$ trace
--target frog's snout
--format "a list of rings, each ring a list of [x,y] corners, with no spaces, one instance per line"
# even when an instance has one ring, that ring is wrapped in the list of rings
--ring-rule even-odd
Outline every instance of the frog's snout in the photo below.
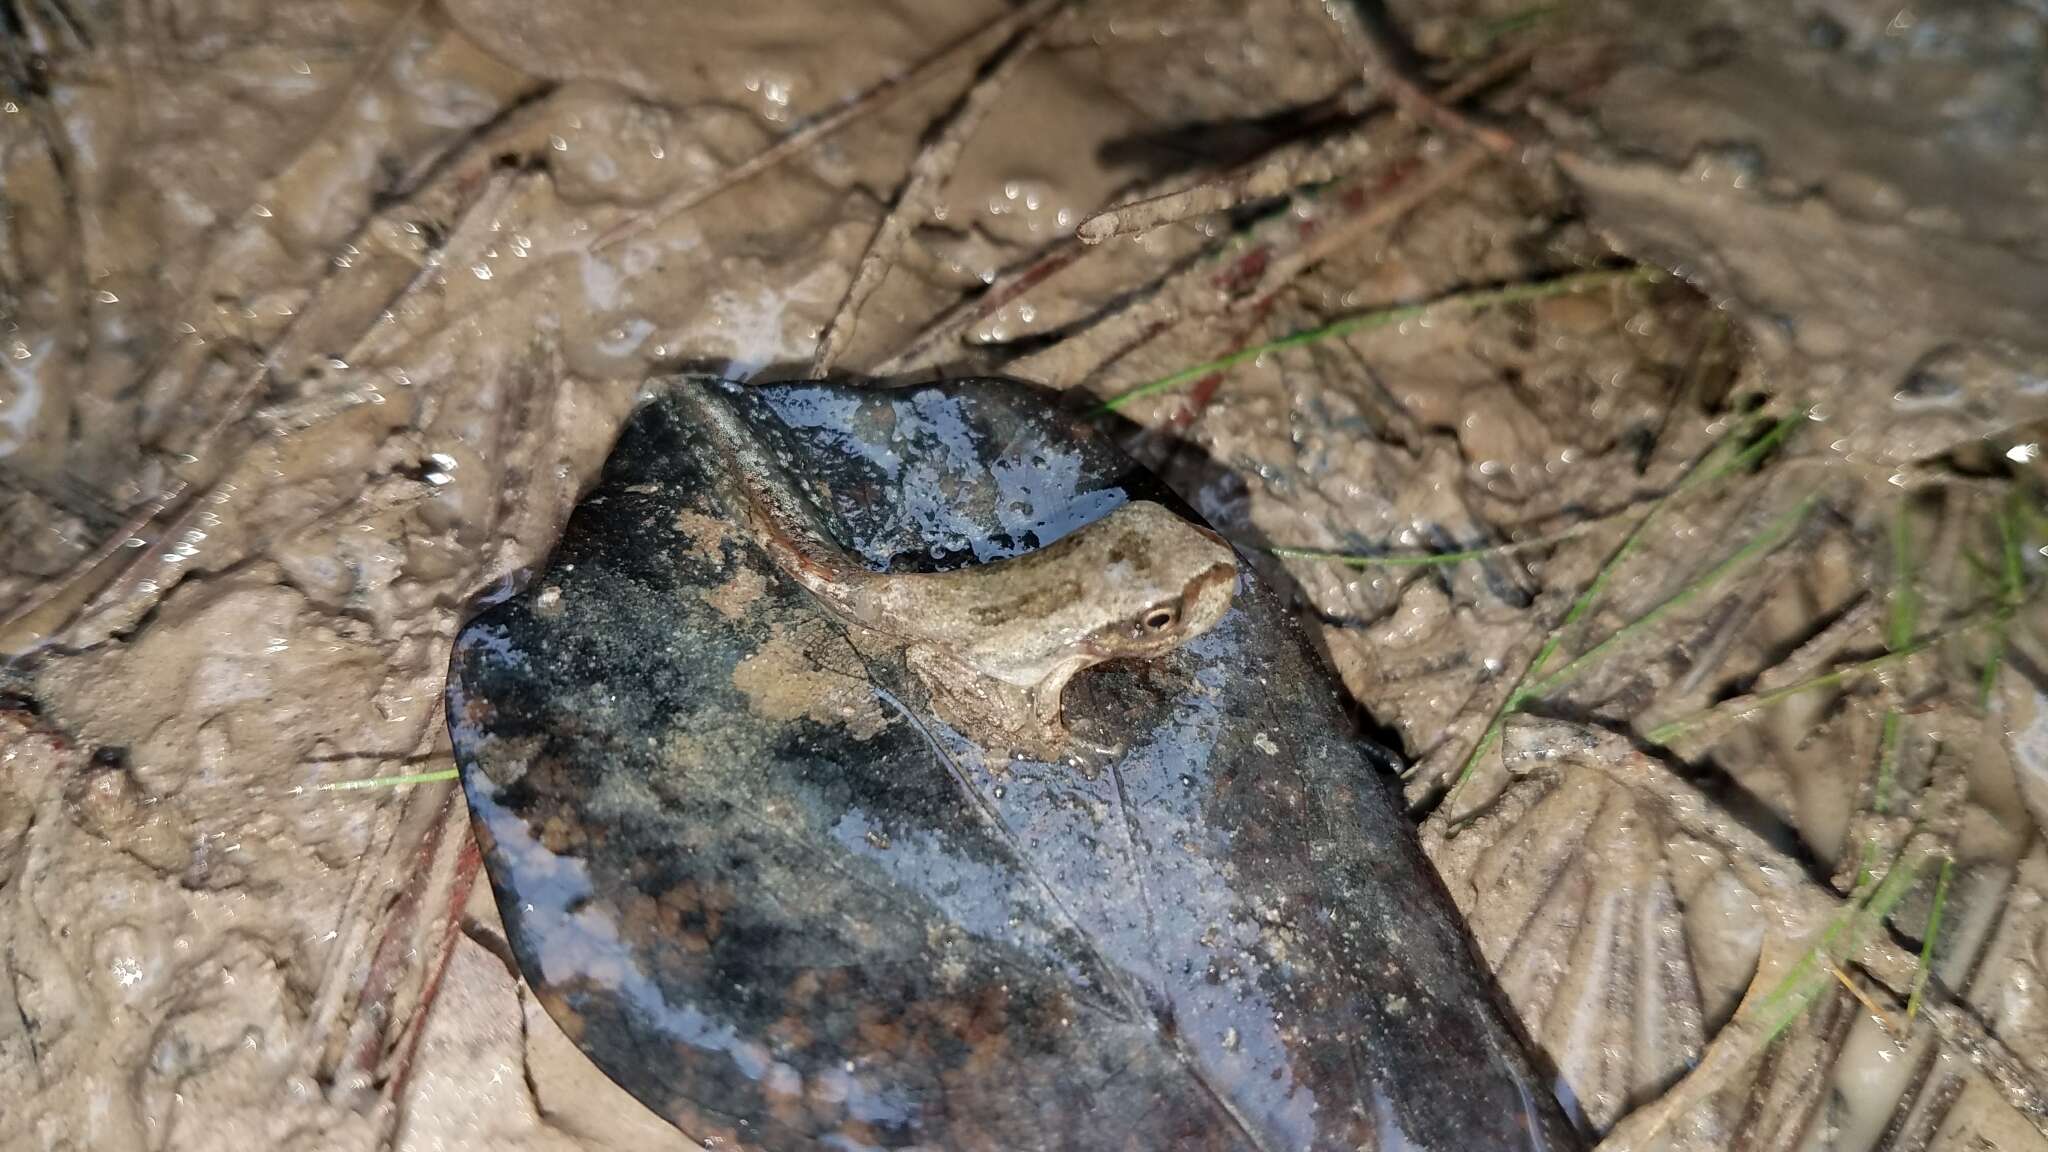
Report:
[[[1182,594],[1180,612],[1180,635],[1184,639],[1199,635],[1214,627],[1228,611],[1235,592],[1239,570],[1234,563],[1218,563],[1189,583]]]

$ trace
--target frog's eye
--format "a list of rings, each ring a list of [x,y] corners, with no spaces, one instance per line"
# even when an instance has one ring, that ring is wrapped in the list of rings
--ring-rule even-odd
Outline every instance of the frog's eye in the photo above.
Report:
[[[1151,609],[1142,618],[1141,623],[1144,629],[1151,632],[1161,632],[1172,626],[1177,621],[1177,611],[1171,606],[1161,605]]]

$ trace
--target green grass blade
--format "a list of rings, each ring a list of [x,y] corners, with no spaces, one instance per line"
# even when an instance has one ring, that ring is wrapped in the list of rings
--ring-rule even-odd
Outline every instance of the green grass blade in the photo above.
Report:
[[[1552,630],[1530,664],[1525,667],[1460,768],[1445,801],[1454,801],[1481,761],[1500,739],[1505,721],[1532,697],[1528,687],[1540,678],[1571,628],[1588,614],[1621,564],[1636,550],[1649,528],[1673,499],[1705,482],[1698,478],[1717,479],[1761,461],[1778,444],[1782,442],[1805,416],[1804,411],[1776,422],[1762,437],[1744,447],[1742,443],[1755,421],[1745,421],[1737,432],[1722,438],[1692,466],[1677,484],[1650,506],[1572,604],[1560,624]]]
[[[1910,501],[1902,500],[1892,519],[1892,578],[1888,632],[1888,646],[1894,648],[1910,643],[1917,629],[1918,597],[1914,579],[1914,558],[1910,519]]]
[[[315,791],[337,791],[388,788],[434,783],[456,779],[458,775],[457,769],[445,769],[430,772],[385,776],[335,782],[319,785]]]
[[[1471,50],[1474,54],[1484,51],[1500,39],[1527,30],[1553,18],[1564,10],[1565,5],[1561,3],[1535,6],[1506,14],[1480,24],[1473,32]]]
[[[1891,793],[1895,781],[1901,746],[1903,717],[1897,710],[1887,710],[1882,721],[1877,776],[1874,786],[1872,807],[1879,816],[1889,814]]]
[[[1680,492],[1696,484],[1710,483],[1730,474],[1747,470],[1757,465],[1788,438],[1799,425],[1807,420],[1810,410],[1802,408],[1778,419],[1759,437],[1710,470],[1699,473],[1697,479],[1688,478],[1679,485]]]
[[[1457,292],[1416,304],[1376,309],[1345,316],[1324,325],[1251,346],[1225,356],[1193,366],[1136,387],[1102,402],[1097,413],[1115,412],[1140,399],[1179,388],[1220,372],[1225,372],[1267,354],[1420,318],[1440,308],[1456,308],[1468,311],[1586,291],[1608,285],[1651,278],[1657,274],[1654,269],[1639,267],[1581,272],[1549,280]]]
[[[1989,709],[1997,689],[1998,679],[2004,656],[2005,637],[2002,631],[1992,637],[1988,654],[1980,674],[1979,693],[1980,708]]]
[[[1883,921],[1908,891],[1926,857],[1908,862],[1902,852],[1865,900],[1853,900],[1838,913],[1813,946],[1796,961],[1781,980],[1750,1011],[1757,1014],[1769,1013],[1766,1036],[1774,1040],[1784,1029],[1799,1018],[1827,986],[1835,967],[1856,955],[1869,932]]]
[[[1649,628],[1705,591],[1780,547],[1804,520],[1817,500],[1817,496],[1808,496],[1731,556],[1641,616],[1623,625],[1530,689],[1528,698],[1544,697],[1577,676],[1634,635]]]
[[[1535,546],[1536,541],[1525,544],[1502,544],[1441,553],[1391,553],[1375,555],[1327,551],[1290,547],[1275,547],[1265,550],[1277,558],[1327,561],[1357,568],[1388,567],[1425,567],[1448,566],[1470,560]]]
[[[1759,710],[1795,695],[1834,686],[1896,665],[1933,646],[2002,619],[1998,611],[1986,611],[1965,618],[1952,627],[1927,635],[1905,647],[1878,657],[1842,666],[1827,672],[1753,697],[1747,706],[1752,710]],[[1709,708],[1672,720],[1645,733],[1645,739],[1663,745],[1714,715],[1718,709]]]
[[[1909,1024],[1917,1015],[1927,981],[1930,975],[1934,952],[1942,921],[1945,903],[1952,875],[1953,862],[1951,858],[1943,857],[1932,901],[1919,959],[1908,1000],[1906,1018]]]
[[[1891,523],[1891,580],[1888,592],[1889,608],[1886,643],[1889,651],[1909,646],[1917,628],[1918,596],[1915,586],[1910,497],[1903,497],[1895,508]],[[1903,739],[1903,718],[1897,710],[1887,708],[1882,721],[1876,780],[1873,790],[1872,807],[1880,815],[1888,814]]]
[[[1449,566],[1476,559],[1553,547],[1579,537],[1596,528],[1613,522],[1617,517],[1608,516],[1581,522],[1561,531],[1534,538],[1443,552],[1391,552],[1372,554],[1280,546],[1264,549],[1268,554],[1281,558],[1332,562],[1356,568],[1393,567],[1426,567]]]
[[[2001,618],[2008,619],[2017,612],[2026,599],[2026,577],[2025,568],[2026,526],[2022,520],[2033,515],[2033,510],[2024,504],[2019,493],[2015,493],[2001,504],[1995,516],[1995,526],[1999,539],[2000,550],[1996,575]],[[2002,628],[1993,638],[1980,676],[1979,689],[1980,708],[1990,707],[2006,651],[2005,635]]]

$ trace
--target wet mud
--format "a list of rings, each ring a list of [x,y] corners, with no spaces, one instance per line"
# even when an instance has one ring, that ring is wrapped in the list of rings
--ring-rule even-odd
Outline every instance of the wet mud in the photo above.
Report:
[[[1918,1152],[2042,1147],[2048,1124],[2044,703],[2041,259],[2044,14],[2031,2],[1414,3],[798,4],[552,8],[496,2],[0,4],[0,542],[0,1148],[617,1149],[690,1145],[584,1058],[523,981],[455,784],[441,696],[455,637],[474,607],[546,560],[651,378],[687,370],[755,380],[804,376],[833,328],[832,370],[908,381],[1000,374],[1109,403],[1144,430],[1132,452],[1237,549],[1247,586],[1269,590],[1342,684],[1345,710],[1406,761],[1407,817],[1576,1125],[1615,1152],[1629,1148]],[[784,724],[889,735],[906,721],[869,694],[778,690],[816,671],[798,638],[733,671],[739,699]],[[1075,676],[1064,697],[1074,716],[1167,689],[1108,663]],[[716,588],[706,621],[738,619],[773,593],[765,572]],[[1146,203],[1095,244],[1076,237],[1092,213]],[[905,667],[896,697],[915,713],[927,680]]]

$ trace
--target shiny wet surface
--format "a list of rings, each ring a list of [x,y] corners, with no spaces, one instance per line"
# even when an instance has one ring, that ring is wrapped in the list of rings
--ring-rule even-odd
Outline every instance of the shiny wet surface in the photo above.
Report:
[[[459,637],[449,697],[458,758],[488,867],[522,970],[568,1033],[606,1072],[697,1139],[771,1148],[1556,1148],[1572,1141],[1545,1086],[1502,1021],[1493,992],[1373,757],[1351,731],[1337,693],[1268,586],[1246,569],[1232,610],[1213,631],[1153,662],[1100,665],[1071,684],[1065,705],[1077,752],[1062,763],[993,759],[938,719],[894,644],[839,624],[777,571],[738,525],[731,478],[670,390],[725,386],[686,377],[668,383],[640,408],[552,557],[518,596],[485,610]],[[1130,498],[1173,500],[1118,453],[1106,431],[1061,414],[1035,390],[992,380],[898,391],[803,383],[728,394],[825,513],[840,543],[878,568],[918,570],[980,562],[1043,546]]]

